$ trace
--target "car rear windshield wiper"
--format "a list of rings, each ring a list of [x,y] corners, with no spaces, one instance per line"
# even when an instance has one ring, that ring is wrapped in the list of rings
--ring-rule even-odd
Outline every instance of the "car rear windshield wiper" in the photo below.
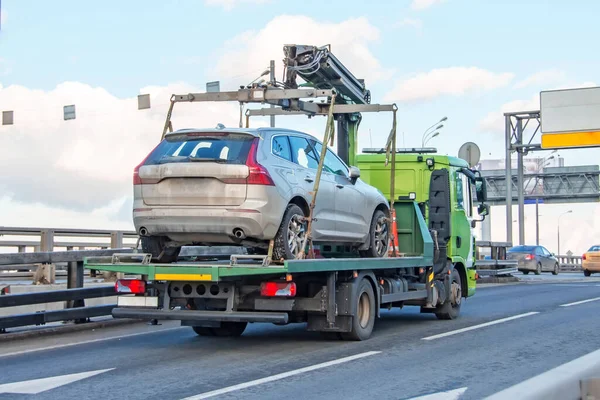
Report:
[[[229,160],[216,158],[196,157],[190,157],[192,156],[188,157],[190,161],[199,162],[212,162],[221,163],[225,163]]]

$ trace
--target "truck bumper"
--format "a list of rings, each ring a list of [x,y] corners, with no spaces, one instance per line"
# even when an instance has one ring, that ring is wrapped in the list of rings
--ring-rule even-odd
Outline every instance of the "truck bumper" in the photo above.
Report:
[[[242,322],[262,322],[286,324],[288,321],[288,313],[262,312],[243,312],[237,311],[233,312],[219,311],[172,310],[146,309],[131,307],[119,307],[112,310],[113,318],[153,319],[160,320],[199,321],[219,321]]]

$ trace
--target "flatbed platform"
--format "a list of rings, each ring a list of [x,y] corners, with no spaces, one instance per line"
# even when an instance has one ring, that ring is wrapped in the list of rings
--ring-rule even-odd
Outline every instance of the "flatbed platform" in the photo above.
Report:
[[[241,259],[232,264],[230,260],[218,260],[190,262],[179,262],[167,264],[136,262],[122,262],[110,257],[94,257],[86,258],[84,262],[85,268],[89,269],[147,276],[147,280],[167,280],[208,281],[217,282],[231,278],[256,275],[274,275],[322,272],[364,270],[370,270],[419,267],[427,267],[432,265],[433,260],[432,256],[417,256],[386,258],[330,258],[295,260],[288,260],[281,264],[263,265],[254,261]],[[128,254],[122,256],[143,258],[145,254]]]

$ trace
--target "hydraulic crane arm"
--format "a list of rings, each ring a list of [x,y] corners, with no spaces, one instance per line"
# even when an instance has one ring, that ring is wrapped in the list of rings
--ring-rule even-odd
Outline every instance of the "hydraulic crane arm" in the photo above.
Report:
[[[331,52],[328,46],[319,47],[304,45],[285,45],[284,49],[285,85],[294,89],[298,87],[295,77],[299,76],[311,86],[317,89],[335,89],[337,94],[337,102],[341,104],[369,104],[371,100],[370,91],[365,88],[364,80],[356,78]]]
[[[284,78],[286,87],[295,89],[299,86],[296,80],[298,76],[305,80],[308,86],[317,89],[336,89],[336,104],[356,104],[361,105],[370,104],[371,98],[370,91],[365,88],[364,80],[355,77],[331,52],[328,46],[319,47],[307,45],[294,45],[284,45]],[[361,120],[361,113],[352,113],[336,114],[337,126],[337,153],[340,158],[349,165],[353,165],[356,152],[358,126]]]

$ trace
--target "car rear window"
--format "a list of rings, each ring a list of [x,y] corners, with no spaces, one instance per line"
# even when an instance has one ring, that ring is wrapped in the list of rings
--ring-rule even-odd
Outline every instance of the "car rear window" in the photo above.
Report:
[[[532,252],[534,251],[536,247],[534,246],[515,246],[508,250],[508,252]]]
[[[600,247],[599,245],[595,245],[591,247],[588,251],[589,252],[598,252],[600,251]]]
[[[164,139],[149,156],[144,165],[155,165],[168,163],[185,162],[200,162],[204,161],[231,164],[245,164],[247,159],[252,142],[253,137],[249,135],[230,134],[226,136],[180,136]]]

